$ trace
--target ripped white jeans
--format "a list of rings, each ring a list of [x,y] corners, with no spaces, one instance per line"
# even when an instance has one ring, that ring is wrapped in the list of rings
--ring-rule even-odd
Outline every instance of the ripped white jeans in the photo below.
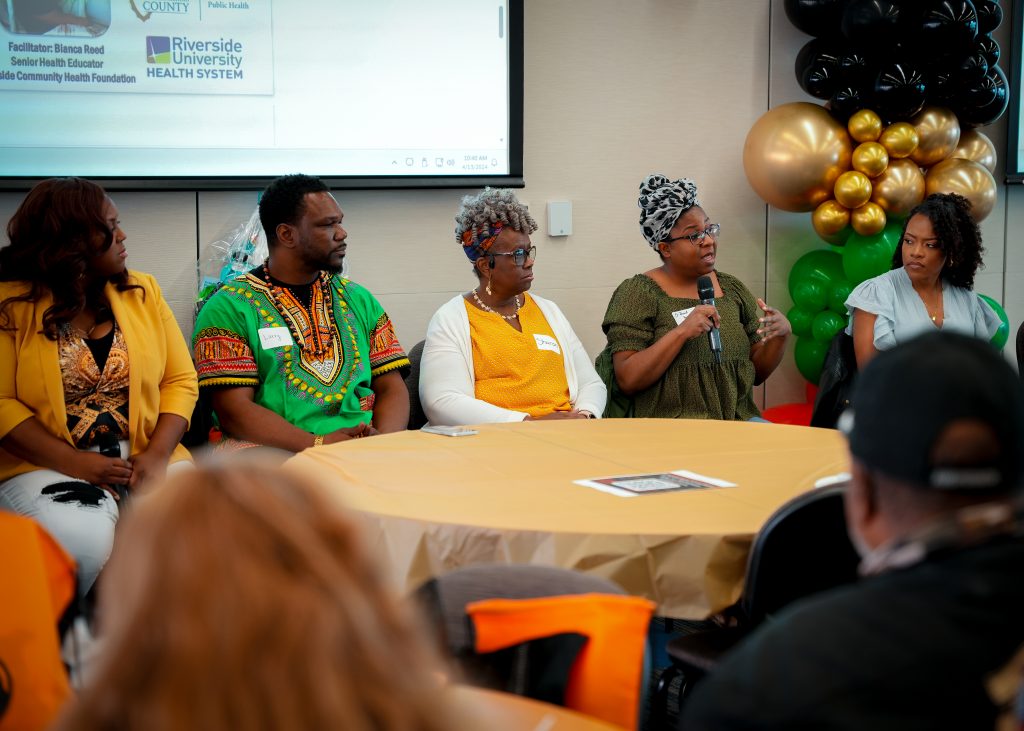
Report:
[[[113,544],[115,527],[119,516],[118,503],[109,492],[79,479],[51,470],[35,470],[12,477],[0,484],[0,508],[34,519],[75,559],[78,567],[79,592],[81,596],[89,591],[110,555]],[[121,441],[121,458],[128,458],[128,442]]]

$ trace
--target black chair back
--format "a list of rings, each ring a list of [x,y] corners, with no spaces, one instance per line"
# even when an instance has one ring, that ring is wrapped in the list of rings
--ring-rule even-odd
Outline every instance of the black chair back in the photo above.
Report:
[[[857,373],[857,365],[852,337],[841,331],[834,336],[827,351],[818,384],[818,390],[813,407],[810,426],[825,428],[836,428],[839,417],[845,409],[850,406],[853,383]]]
[[[771,516],[754,539],[748,563],[746,582],[740,604],[744,618],[750,626],[755,626],[795,600],[855,581],[860,558],[848,535],[843,504],[844,483],[815,489],[790,500]]]
[[[681,685],[676,693],[677,703],[681,707],[692,688],[726,655],[760,624],[792,602],[816,593],[856,581],[859,557],[849,538],[842,499],[848,485],[842,483],[814,489],[795,497],[773,513],[755,537],[750,550],[743,591],[739,602],[721,613],[731,622],[727,625],[684,635],[670,641],[666,649],[672,665],[662,674],[652,700],[652,729],[673,728],[670,711],[673,682],[682,675]]]
[[[1019,374],[1024,378],[1024,321],[1018,328],[1016,335],[1016,355]]]
[[[421,340],[413,346],[408,355],[410,366],[404,380],[409,393],[410,407],[409,423],[407,428],[411,430],[418,430],[427,423],[427,418],[423,411],[418,388],[420,373],[420,363],[425,341]]]

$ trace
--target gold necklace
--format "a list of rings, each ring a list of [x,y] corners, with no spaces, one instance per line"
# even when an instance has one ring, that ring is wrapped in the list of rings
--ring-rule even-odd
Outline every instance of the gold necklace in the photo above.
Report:
[[[472,291],[473,298],[480,308],[486,311],[497,315],[507,321],[515,320],[518,317],[521,306],[518,293],[514,299],[516,308],[514,313],[507,315],[501,314],[485,304],[478,296],[478,288]]]
[[[937,307],[929,307],[928,303],[924,302],[927,314],[932,322],[937,324],[939,316],[942,312],[943,304],[941,293],[938,302]],[[936,311],[940,314],[932,314],[933,311]]]

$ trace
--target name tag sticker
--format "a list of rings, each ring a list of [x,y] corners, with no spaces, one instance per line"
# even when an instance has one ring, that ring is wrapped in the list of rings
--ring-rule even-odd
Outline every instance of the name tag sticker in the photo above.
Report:
[[[553,337],[541,334],[534,334],[538,349],[550,351],[557,354],[561,354],[557,340]]]
[[[292,337],[287,327],[273,327],[258,330],[262,349],[268,349],[277,348],[293,344]]]
[[[681,310],[675,311],[671,313],[677,325],[681,324],[691,314],[695,307],[691,307]]]

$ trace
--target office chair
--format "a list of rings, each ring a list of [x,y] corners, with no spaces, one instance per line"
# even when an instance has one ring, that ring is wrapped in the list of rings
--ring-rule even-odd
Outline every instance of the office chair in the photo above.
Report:
[[[432,619],[438,640],[464,682],[563,705],[625,728],[636,728],[643,694],[647,632],[654,605],[646,599],[626,596],[620,587],[607,580],[565,569],[523,565],[469,566],[430,580],[417,590],[416,597]]]
[[[412,347],[408,354],[410,362],[410,367],[404,379],[409,392],[410,410],[408,429],[413,430],[418,430],[427,423],[427,418],[423,411],[418,389],[420,373],[420,363],[425,341],[421,340]]]
[[[1024,378],[1024,322],[1018,327],[1016,335],[1016,356],[1019,374]]]
[[[723,626],[678,637],[668,642],[667,651],[672,664],[660,678],[652,700],[652,728],[667,728],[670,684],[679,676],[683,676],[678,698],[681,705],[696,683],[705,675],[738,643],[763,622],[770,621],[772,615],[798,599],[855,581],[860,559],[848,536],[843,504],[846,482],[815,489],[795,497],[775,511],[755,537],[749,555],[743,591],[738,602],[724,611],[721,616]]]
[[[819,381],[810,422],[810,426],[825,428],[836,428],[838,420],[844,410],[850,406],[853,382],[858,372],[852,336],[842,331],[834,336],[827,351]]]

